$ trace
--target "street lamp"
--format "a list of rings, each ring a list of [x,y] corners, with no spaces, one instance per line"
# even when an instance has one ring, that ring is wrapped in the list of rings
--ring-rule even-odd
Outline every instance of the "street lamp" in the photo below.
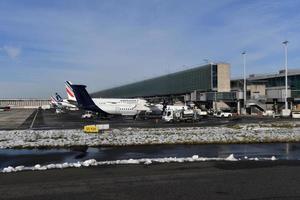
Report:
[[[204,62],[208,64],[210,60],[208,59],[203,59]]]
[[[246,52],[244,52],[246,51],[242,52],[243,58],[243,68],[244,74],[243,72],[244,78],[244,93],[243,91],[244,99],[244,110],[246,114],[246,97],[247,99],[246,94],[247,90],[246,83]]]
[[[288,96],[287,91],[288,85],[287,87],[288,83],[288,81],[287,74],[288,76],[287,68],[288,62],[287,51],[287,47],[288,41],[284,41],[283,43],[285,51],[285,107],[286,111],[288,108],[288,104],[287,100]]]

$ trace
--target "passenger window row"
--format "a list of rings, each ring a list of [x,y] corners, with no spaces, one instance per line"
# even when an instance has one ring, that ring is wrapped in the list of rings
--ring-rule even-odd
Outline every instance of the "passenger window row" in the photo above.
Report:
[[[134,110],[131,108],[120,108],[120,110]]]

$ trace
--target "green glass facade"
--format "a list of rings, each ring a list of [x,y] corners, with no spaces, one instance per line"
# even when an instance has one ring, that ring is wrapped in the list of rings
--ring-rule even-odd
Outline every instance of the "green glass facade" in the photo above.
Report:
[[[290,76],[288,80],[289,80],[291,88],[291,96],[294,98],[300,98],[300,75],[296,75],[294,76]]]
[[[290,86],[291,90],[291,97],[294,98],[300,98],[300,75],[291,75],[289,76],[288,77],[288,85]],[[277,77],[266,79],[267,83],[266,87],[280,87],[285,86],[285,77],[283,76],[279,77]]]
[[[246,81],[248,81],[248,83],[265,84],[267,88],[278,87],[283,88],[285,85],[285,76],[278,76],[274,75],[273,77],[263,78],[257,78],[259,77],[254,78],[250,78]],[[300,74],[294,74],[288,76],[288,85],[291,90],[291,97],[299,99],[300,97]],[[243,85],[243,81],[242,79],[238,79],[236,80],[232,80],[231,83],[231,88],[240,88],[242,91]]]
[[[92,97],[118,98],[131,97],[141,97],[162,96],[179,94],[183,94],[191,92],[195,90],[202,91],[211,91],[213,82],[212,79],[212,65],[206,65],[187,70],[174,73],[142,81],[130,84],[101,91],[93,93]]]

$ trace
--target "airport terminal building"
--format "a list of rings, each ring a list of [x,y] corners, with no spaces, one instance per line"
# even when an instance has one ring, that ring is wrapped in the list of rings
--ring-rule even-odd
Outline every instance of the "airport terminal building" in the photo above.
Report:
[[[167,99],[169,103],[173,100],[179,100],[187,102],[193,102],[200,106],[205,106],[206,108],[221,109],[230,109],[236,112],[240,113],[241,107],[246,106],[248,113],[261,112],[265,110],[271,109],[279,111],[283,108],[285,96],[285,71],[281,70],[278,74],[253,74],[247,77],[247,98],[244,102],[243,95],[243,79],[235,79],[231,80],[230,75],[230,65],[226,63],[212,63],[186,70],[157,77],[137,82],[93,93],[91,97],[114,98],[136,98],[138,97],[147,99],[152,102]],[[300,70],[288,70],[288,97],[289,107],[293,108],[300,103]]]
[[[281,70],[276,74],[254,74],[250,75],[247,79],[247,107],[256,107],[262,110],[270,109],[280,110],[283,108],[285,99],[285,70]],[[300,103],[300,70],[290,69],[288,72],[288,88],[287,92],[289,108],[293,109],[292,108]],[[231,91],[243,91],[243,79],[232,79],[231,82]]]
[[[40,107],[41,107],[45,106],[50,105],[50,99],[0,99],[0,107],[4,106],[8,106],[12,108],[17,108],[34,109]]]
[[[176,99],[187,101],[201,102],[206,103],[213,100],[215,96],[220,100],[224,100],[228,98],[233,101],[233,96],[231,92],[230,83],[230,65],[226,63],[217,63],[213,64],[208,64],[194,68],[165,75],[141,81],[105,90],[93,93],[91,97],[114,98],[134,98],[138,97],[145,98],[149,100]]]

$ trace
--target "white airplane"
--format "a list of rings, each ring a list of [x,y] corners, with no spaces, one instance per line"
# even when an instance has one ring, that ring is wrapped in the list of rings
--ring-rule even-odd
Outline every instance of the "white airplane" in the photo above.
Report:
[[[71,103],[66,99],[62,99],[62,97],[57,93],[55,93],[55,96],[51,96],[51,100],[50,104],[55,108],[60,109],[75,110],[78,109],[77,106]]]
[[[134,116],[138,115],[141,113],[148,113],[152,111],[148,106],[147,100],[137,98],[133,99],[108,98],[91,98],[86,89],[86,85],[73,85],[70,81],[66,81],[65,84],[68,97],[68,101],[76,101],[78,107],[87,110],[97,112],[104,115],[110,114],[111,115]]]

